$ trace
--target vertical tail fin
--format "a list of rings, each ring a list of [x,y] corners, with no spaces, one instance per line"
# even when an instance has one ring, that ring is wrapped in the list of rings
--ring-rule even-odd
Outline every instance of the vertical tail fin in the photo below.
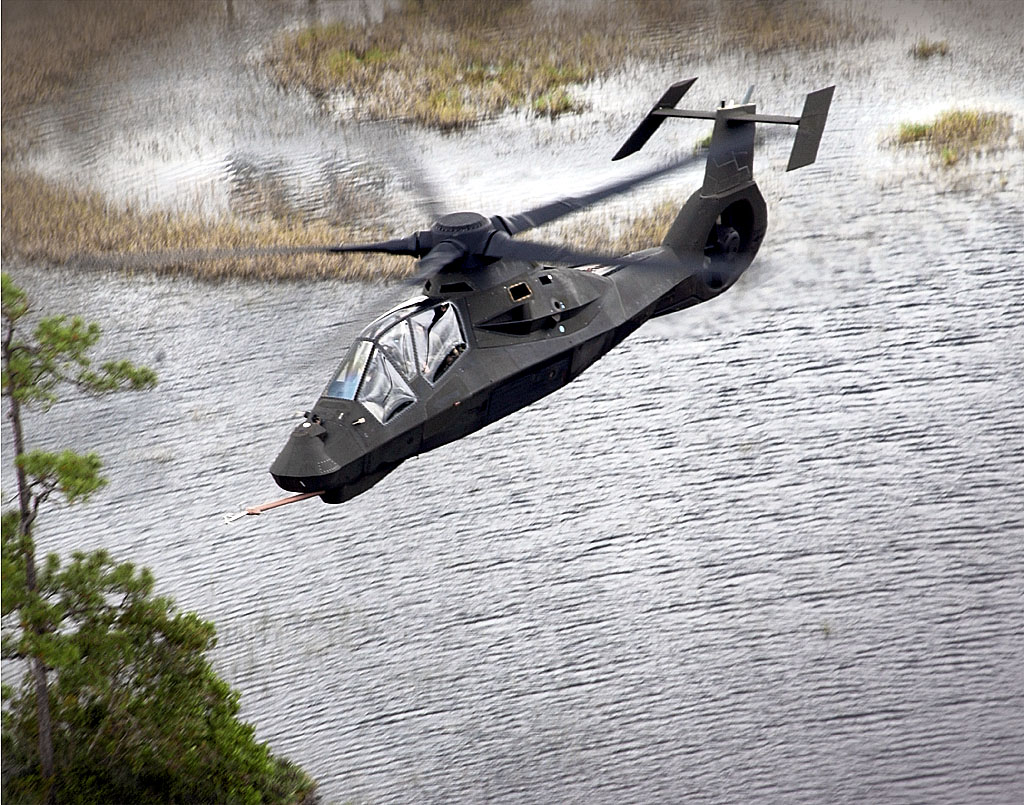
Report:
[[[673,109],[679,101],[697,79],[693,78],[672,84],[615,155],[611,161],[619,160],[640,150],[661,125],[664,121],[664,116],[657,113],[663,110]]]
[[[797,131],[787,170],[790,171],[811,164],[815,161],[835,88],[831,86],[808,94],[798,124]]]

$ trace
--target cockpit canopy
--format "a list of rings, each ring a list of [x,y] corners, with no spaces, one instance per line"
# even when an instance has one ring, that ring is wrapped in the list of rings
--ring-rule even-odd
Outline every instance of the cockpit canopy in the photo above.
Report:
[[[456,309],[451,303],[425,301],[403,307],[388,313],[372,323],[358,336],[325,393],[327,397],[359,401],[379,422],[385,423],[418,399],[416,388],[425,391],[423,384],[435,384],[466,349],[465,335]]]

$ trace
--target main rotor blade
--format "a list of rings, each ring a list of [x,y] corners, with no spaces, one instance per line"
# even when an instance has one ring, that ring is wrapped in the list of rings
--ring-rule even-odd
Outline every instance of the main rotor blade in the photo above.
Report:
[[[609,266],[643,265],[653,268],[679,268],[682,261],[673,255],[667,254],[628,256],[618,256],[584,250],[579,250],[560,245],[539,243],[496,236],[488,246],[487,253],[497,256],[534,262],[561,264],[572,266],[593,264]]]
[[[432,248],[433,234],[428,230],[422,230],[404,238],[362,244],[342,245],[328,247],[327,251],[335,253],[357,252],[378,253],[422,257]]]
[[[133,253],[129,252],[117,254],[107,253],[78,255],[74,260],[79,263],[91,267],[109,268],[128,267],[159,267],[177,264],[229,259],[253,259],[262,257],[319,254],[326,254],[338,251],[338,247],[328,246],[270,246],[266,247],[233,247],[198,249],[174,249]]]
[[[468,252],[459,244],[450,240],[445,240],[436,245],[425,257],[418,262],[416,272],[405,280],[408,284],[413,285],[421,284],[439,272],[452,263],[466,256]]]
[[[202,249],[177,249],[135,253],[88,255],[83,255],[78,259],[82,264],[106,268],[119,267],[160,267],[178,264],[230,259],[255,259],[265,257],[349,253],[355,252],[380,253],[420,257],[430,249],[431,237],[430,231],[415,233],[406,238],[362,244],[293,246],[233,247]]]
[[[706,160],[706,154],[694,154],[682,158],[632,177],[612,183],[581,196],[568,196],[524,212],[507,216],[494,216],[494,223],[512,235],[543,225],[580,210],[613,196],[624,193],[668,173]]]

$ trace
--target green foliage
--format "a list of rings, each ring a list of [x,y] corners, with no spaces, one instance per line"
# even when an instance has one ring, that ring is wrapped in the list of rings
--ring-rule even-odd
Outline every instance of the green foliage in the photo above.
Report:
[[[3,273],[3,392],[14,437],[18,506],[2,514],[2,659],[29,667],[19,687],[3,686],[3,798],[24,802],[198,802],[223,803],[302,802],[315,786],[301,770],[275,757],[255,739],[252,727],[238,720],[238,695],[214,673],[204,654],[216,643],[213,625],[192,613],[178,613],[170,599],[153,595],[153,574],[130,563],[115,563],[107,552],[75,553],[67,565],[51,553],[39,567],[32,534],[39,507],[57,492],[68,504],[83,501],[104,485],[99,455],[25,449],[22,406],[48,410],[66,383],[92,395],[154,386],[154,372],[124,360],[109,361],[93,370],[89,353],[100,337],[99,327],[78,317],[52,316],[40,318],[29,339],[18,338],[18,326],[30,312],[28,296]]]
[[[94,453],[82,455],[66,450],[58,453],[33,450],[16,457],[16,465],[23,470],[30,480],[30,488],[44,500],[52,491],[59,490],[68,503],[73,503],[86,500],[91,494],[106,484],[106,480],[99,475],[101,464],[99,456]]]
[[[5,516],[3,537],[4,573],[4,617],[18,610],[20,628],[4,632],[3,659],[41,656],[55,678],[49,689],[56,773],[52,792],[58,802],[299,802],[312,791],[313,782],[298,769],[273,757],[266,746],[255,740],[252,727],[238,720],[239,698],[213,671],[204,655],[215,643],[214,626],[191,613],[178,613],[170,599],[153,595],[153,574],[130,563],[115,563],[107,552],[75,553],[64,567],[55,555],[48,556],[34,596],[16,583],[19,577],[16,524]],[[5,794],[32,801],[43,796],[34,741],[37,726],[34,692],[27,681],[5,701],[3,732]]]
[[[44,317],[37,323],[32,339],[14,340],[13,333],[17,323],[31,311],[27,296],[5,272],[2,279],[2,313],[8,340],[5,344],[5,356],[2,379],[3,394],[23,404],[48,409],[56,400],[56,390],[63,383],[69,383],[89,393],[102,394],[124,389],[138,390],[153,387],[156,382],[156,373],[145,367],[137,367],[127,360],[110,361],[102,364],[98,372],[93,370],[88,353],[100,339],[100,327],[95,323],[86,323],[79,315],[71,318],[61,315]]]

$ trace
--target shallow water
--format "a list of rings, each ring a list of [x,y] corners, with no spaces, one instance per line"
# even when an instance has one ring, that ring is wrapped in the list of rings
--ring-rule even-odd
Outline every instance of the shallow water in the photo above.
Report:
[[[305,503],[225,526],[222,513],[278,495],[265,469],[362,324],[403,294],[400,288],[323,283],[218,285],[13,267],[33,296],[102,321],[105,349],[155,364],[162,382],[152,393],[63,402],[29,428],[34,441],[100,451],[111,485],[88,506],[50,513],[40,535],[46,549],[108,547],[155,570],[161,589],[218,624],[217,668],[236,686],[259,735],[320,779],[327,801],[1008,802],[1024,800],[1024,362],[1023,168],[1018,151],[937,174],[922,155],[898,155],[878,143],[899,122],[979,100],[1024,115],[1017,5],[992,3],[972,13],[956,5],[928,6],[928,36],[950,38],[953,57],[920,65],[904,55],[921,28],[915,7],[891,8],[893,35],[841,54],[718,59],[695,67],[694,107],[756,80],[761,109],[795,115],[802,92],[833,81],[840,85],[817,165],[783,174],[785,144],[771,143],[757,158],[772,223],[759,261],[732,291],[706,305],[652,322],[572,385],[478,434],[405,464],[374,489],[341,507]],[[282,23],[259,6],[235,3],[238,46],[204,67],[211,87],[238,85],[246,113],[217,113],[158,136],[158,155],[179,139],[209,137],[209,150],[181,160],[182,185],[171,189],[118,137],[102,105],[76,152],[62,154],[60,126],[35,158],[105,187],[105,165],[124,164],[108,192],[185,204],[194,192],[218,204],[233,180],[223,165],[244,153],[301,189],[308,164],[352,166],[399,181],[366,150],[382,129],[331,123],[293,97],[264,90],[246,61],[259,32]],[[594,156],[611,152],[682,65],[594,87],[590,117],[553,126],[510,117],[462,138],[401,131],[426,155],[455,204],[504,212],[612,176]],[[660,139],[651,160],[690,145],[704,131],[680,125]],[[687,194],[700,174],[688,173],[647,192]],[[202,109],[224,108],[226,100],[201,90],[194,100]],[[179,44],[167,50],[197,69],[198,57]],[[306,14],[299,2],[274,14]]]

